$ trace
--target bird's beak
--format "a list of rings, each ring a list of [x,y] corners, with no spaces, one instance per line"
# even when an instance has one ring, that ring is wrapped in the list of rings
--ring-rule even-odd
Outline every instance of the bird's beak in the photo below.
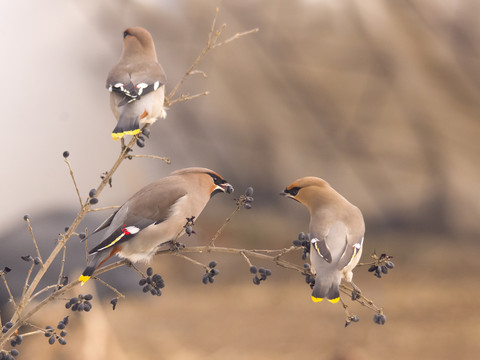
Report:
[[[234,190],[233,186],[226,182],[225,183],[218,185],[217,184],[211,194],[211,197],[220,192],[231,194]]]
[[[291,194],[285,192],[281,192],[281,193],[278,194],[285,197],[293,198]]]
[[[234,192],[234,190],[233,186],[226,182],[216,187],[218,188],[222,191],[226,193],[230,194]]]

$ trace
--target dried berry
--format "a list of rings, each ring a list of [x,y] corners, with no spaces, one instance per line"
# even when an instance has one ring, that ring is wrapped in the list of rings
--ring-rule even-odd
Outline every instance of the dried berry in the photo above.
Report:
[[[143,135],[144,135],[148,138],[150,134],[150,130],[146,128],[142,130]]]
[[[153,270],[150,266],[148,269],[147,267],[147,274],[149,277],[153,275]]]
[[[386,267],[390,269],[393,269],[394,267],[394,263],[390,261],[387,261],[385,264]]]
[[[211,261],[208,265],[208,267],[213,268],[218,264],[214,261]]]
[[[260,279],[256,276],[254,277],[253,278],[253,282],[255,285],[259,285],[260,283]]]
[[[89,197],[94,197],[96,195],[97,191],[97,190],[93,188],[93,190],[92,188],[89,192]]]
[[[245,192],[245,196],[250,197],[253,195],[254,191],[253,187],[248,187]]]
[[[118,298],[115,298],[111,300],[110,303],[112,306],[114,311],[118,302]]]
[[[64,151],[63,154],[62,154],[65,159],[67,159],[69,156],[70,155],[68,151]]]
[[[25,214],[23,218],[24,218],[25,222],[26,221],[30,219],[30,215],[29,214]]]
[[[39,257],[35,257],[34,259],[34,263],[35,265],[39,265],[41,262],[40,258]]]
[[[145,142],[143,140],[139,139],[137,139],[136,143],[138,147],[143,148],[145,146]]]
[[[61,345],[65,345],[67,344],[66,340],[62,337],[61,336],[58,340],[58,341]]]
[[[99,202],[98,198],[90,198],[89,203],[92,205],[97,204]]]
[[[208,284],[209,279],[208,274],[204,274],[202,277],[202,280],[203,284]]]
[[[84,233],[80,233],[79,235],[78,233],[79,238],[83,240],[84,238],[85,240],[86,235]]]
[[[250,273],[255,274],[257,273],[257,267],[252,265],[250,268]]]
[[[50,345],[53,345],[55,342],[55,336],[53,335],[51,336],[50,336],[48,341]]]
[[[15,357],[19,355],[19,351],[16,349],[12,349],[10,352],[11,355]]]

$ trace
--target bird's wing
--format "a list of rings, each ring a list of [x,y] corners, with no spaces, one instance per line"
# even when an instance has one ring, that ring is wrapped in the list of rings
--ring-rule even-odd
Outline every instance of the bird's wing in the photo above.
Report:
[[[345,250],[339,260],[337,267],[338,270],[342,270],[349,264],[362,248],[364,238],[362,234],[362,236],[355,236],[350,234],[346,234],[346,240],[345,238],[346,244]]]
[[[104,236],[104,240],[90,251],[90,255],[128,240],[147,227],[151,225],[155,225],[165,221],[168,217],[172,207],[177,201],[186,195],[186,191],[179,185],[172,184],[167,188],[157,187],[154,183],[142,189],[129,200],[113,215],[102,224],[99,228],[108,228]]]
[[[330,263],[332,262],[332,256],[327,244],[328,229],[322,226],[314,225],[310,229],[310,234],[311,250],[309,251],[314,251],[327,262]]]
[[[158,62],[149,62],[145,63],[125,64],[120,63],[112,69],[108,76],[106,85],[109,91],[126,96],[121,103],[117,106],[121,106],[136,100],[140,99],[140,97],[158,89],[158,88],[166,83],[167,79],[162,67]]]

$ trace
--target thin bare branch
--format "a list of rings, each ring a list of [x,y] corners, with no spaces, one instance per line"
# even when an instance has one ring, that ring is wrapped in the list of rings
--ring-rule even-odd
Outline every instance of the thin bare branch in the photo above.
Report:
[[[7,280],[3,271],[0,271],[0,276],[2,279],[9,295],[9,299],[12,304],[16,310],[17,306],[16,303],[9,287]]]
[[[35,238],[29,217],[26,217],[27,227],[28,230],[30,234],[36,251],[38,258],[39,258],[42,265],[43,267],[43,262],[40,251]]]
[[[208,245],[208,247],[214,247],[216,239],[219,237],[225,227],[231,220],[236,213],[241,209],[243,205],[238,203],[236,208],[229,217],[226,218],[226,219],[220,228],[219,228],[214,236],[210,241]]]
[[[44,288],[40,290],[34,294],[33,294],[31,298],[32,300],[43,293],[49,290],[53,289],[58,288],[58,285],[54,284],[56,285],[51,285],[47,286]]]
[[[64,245],[63,246],[62,259],[61,263],[61,267],[58,278],[57,282],[57,286],[60,286],[62,280],[64,275],[64,271],[66,255],[66,251],[65,240],[63,236],[63,234],[60,241],[62,241]]]
[[[116,288],[97,277],[94,278],[94,279],[99,282],[106,287],[113,291],[117,296],[118,297],[125,298],[125,295],[116,289]]]
[[[208,269],[208,266],[204,265],[204,264],[197,261],[191,258],[177,252],[173,252],[172,254],[176,256],[180,257],[188,261],[205,269]]]
[[[194,95],[187,95],[183,94],[179,97],[173,100],[171,100],[169,104],[171,105],[175,103],[180,102],[191,100],[198,97],[209,95],[210,92],[208,91],[204,91],[206,92],[196,94]]]
[[[183,95],[173,101],[172,99],[189,76],[200,73],[205,77],[208,76],[203,72],[196,69],[198,65],[207,53],[215,48],[226,44],[249,34],[256,33],[259,29],[254,29],[236,34],[233,36],[222,42],[218,43],[217,42],[223,31],[226,27],[226,24],[222,24],[219,28],[216,28],[218,13],[219,15],[219,7],[217,7],[215,13],[208,36],[206,45],[205,46],[189,68],[187,70],[182,78],[175,86],[165,98],[165,106],[167,107],[176,102],[184,101],[208,94],[208,92],[206,92],[192,96],[187,96]]]
[[[34,267],[35,267],[35,263],[32,261],[28,272],[26,278],[23,290],[22,291],[22,298],[23,298],[26,292],[29,285],[29,283],[30,277]]]
[[[67,158],[64,159],[64,160],[67,165],[69,169],[69,172],[70,174],[75,187],[75,188],[80,204],[81,209],[83,207],[83,203],[75,178],[73,171],[69,162]]]
[[[167,157],[162,157],[154,155],[128,155],[129,160],[130,159],[135,158],[148,158],[157,159],[163,161],[168,164],[171,164],[171,162],[169,158]]]
[[[212,49],[226,44],[238,39],[242,37],[251,34],[256,33],[260,30],[257,28],[243,32],[239,33],[237,33],[223,42],[217,43],[212,46]]]

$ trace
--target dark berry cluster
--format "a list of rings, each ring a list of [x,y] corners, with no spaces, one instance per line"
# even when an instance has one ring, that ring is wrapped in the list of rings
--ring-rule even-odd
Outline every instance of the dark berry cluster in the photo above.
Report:
[[[91,310],[92,306],[91,302],[90,302],[93,298],[92,294],[88,294],[84,295],[80,294],[76,297],[72,297],[65,305],[66,309],[70,309],[73,311],[84,312],[82,311],[88,312]]]
[[[45,330],[44,330],[44,335],[48,338],[48,341],[50,345],[53,345],[55,343],[55,341],[58,341],[61,345],[66,345],[68,343],[66,342],[65,338],[67,334],[67,331],[65,329],[68,324],[68,316],[64,317],[63,320],[59,321],[59,323],[57,324],[57,331],[52,326],[46,326]],[[61,331],[58,334],[57,331]]]
[[[373,318],[374,323],[381,325],[384,325],[386,321],[386,317],[385,315],[380,313],[376,313]]]
[[[384,274],[388,274],[389,269],[393,269],[395,264],[391,261],[392,257],[386,254],[381,254],[379,257],[375,254],[373,254],[372,257],[375,261],[375,263],[371,265],[369,269],[368,270],[369,272],[373,272],[374,274],[377,278],[381,278],[383,273]]]
[[[217,264],[215,261],[211,261],[208,265],[208,269],[207,267],[206,272],[203,276],[202,279],[203,284],[213,283],[214,281],[214,276],[218,275],[219,274],[219,270],[215,268]]]
[[[346,328],[351,322],[358,322],[360,320],[358,316],[356,315],[349,315],[346,320],[345,325]]]
[[[89,203],[93,205],[98,203],[98,198],[95,197],[97,193],[96,189],[94,189],[92,188],[89,193]]]
[[[2,328],[2,333],[4,333],[8,332],[8,331],[13,325],[13,323],[11,322],[7,322],[7,324],[6,322]]]
[[[157,296],[161,296],[161,289],[165,287],[165,283],[161,275],[157,274],[153,274],[153,270],[150,266],[147,270],[147,277],[143,278],[139,281],[139,285],[143,287],[142,289],[144,293],[150,292],[153,295]],[[116,303],[114,304],[111,302],[113,306],[113,309],[115,309]]]
[[[253,281],[254,285],[259,285],[261,281],[265,281],[269,275],[270,277],[272,273],[271,270],[260,267],[257,271],[257,267],[252,265],[250,268],[250,273],[254,274]]]
[[[302,232],[298,234],[298,239],[294,240],[293,241],[293,245],[297,247],[303,247],[302,259],[305,260],[309,257],[310,251],[310,243],[309,234],[306,234]]]
[[[305,282],[309,285],[312,290],[315,284],[315,277],[312,273],[310,264],[306,263],[303,266],[305,270],[305,271],[301,273],[305,276]]]
[[[190,236],[193,234],[195,234],[195,232],[193,229],[194,224],[195,216],[193,216],[189,218],[186,218],[187,221],[185,225],[184,224],[185,231],[188,236]]]
[[[143,148],[145,145],[145,137],[149,139],[150,131],[149,129],[143,129],[141,135],[138,135],[138,137],[136,143],[138,147]]]
[[[14,358],[15,357],[19,355],[19,351],[16,349],[12,349],[8,352],[4,350],[3,349],[0,353],[0,360],[13,360]]]
[[[33,258],[31,255],[24,255],[26,256],[21,256],[21,259],[27,262],[32,262],[33,260],[34,265],[39,265],[41,262],[40,258],[38,257]]]
[[[23,339],[22,335],[16,335],[10,340],[10,344],[12,347],[16,347],[17,345],[21,345],[23,341]]]
[[[245,192],[244,194],[243,203],[243,207],[248,210],[252,208],[252,202],[254,201],[253,194],[254,192],[253,187],[248,187]]]

